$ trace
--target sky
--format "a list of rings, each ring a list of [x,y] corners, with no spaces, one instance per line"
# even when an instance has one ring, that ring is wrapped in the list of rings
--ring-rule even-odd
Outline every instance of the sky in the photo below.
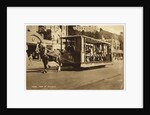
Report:
[[[124,32],[124,25],[103,25],[99,26],[99,28],[103,28],[102,29],[113,33],[120,34],[120,32]]]

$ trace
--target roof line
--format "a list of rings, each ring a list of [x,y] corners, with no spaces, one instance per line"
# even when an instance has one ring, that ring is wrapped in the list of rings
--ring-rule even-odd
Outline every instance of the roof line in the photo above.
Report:
[[[89,38],[98,42],[106,43],[107,44],[112,44],[108,42],[107,42],[97,39],[95,39],[95,38],[83,35],[70,35],[65,37],[60,37],[63,38],[76,37],[84,37]]]

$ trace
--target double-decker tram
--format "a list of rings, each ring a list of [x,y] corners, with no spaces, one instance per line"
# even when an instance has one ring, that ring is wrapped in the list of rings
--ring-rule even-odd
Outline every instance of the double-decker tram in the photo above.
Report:
[[[75,35],[73,36],[62,37],[61,40],[61,47],[62,53],[61,57],[63,66],[67,66],[67,65],[79,68],[93,67],[96,66],[104,66],[111,63],[112,61],[111,44],[107,42],[97,39],[90,37],[89,37],[82,35]]]

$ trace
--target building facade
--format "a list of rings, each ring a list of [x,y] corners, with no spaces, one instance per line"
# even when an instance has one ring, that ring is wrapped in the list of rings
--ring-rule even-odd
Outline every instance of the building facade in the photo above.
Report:
[[[123,38],[124,40],[123,32],[120,32],[120,35],[118,35],[114,33],[109,32],[102,29],[101,29],[100,33],[102,37],[102,40],[106,41],[110,43],[111,43],[112,47],[111,48],[112,50],[113,60],[123,59]]]
[[[117,34],[106,31],[101,28],[97,27],[99,26],[94,26],[88,25],[90,26],[78,25],[68,25],[70,26],[64,25],[28,25],[30,26],[26,26],[26,40],[28,48],[32,52],[36,48],[36,44],[41,41],[44,42],[49,45],[50,48],[51,46],[51,49],[61,49],[61,37],[64,37],[70,35],[84,35],[95,38],[96,39],[100,39],[107,42],[111,43],[112,48],[112,52],[114,59],[122,57],[123,59],[123,48],[124,34],[122,31],[119,36]]]
[[[65,25],[59,26],[61,25],[53,25],[55,26],[47,25],[48,26],[42,25],[28,25],[30,26],[26,26],[26,44],[28,49],[27,53],[28,51],[28,56],[32,54],[34,58],[39,58],[36,54],[36,50],[35,52],[37,45],[37,43],[42,42],[44,42],[49,48],[54,49],[60,49],[61,47],[61,37],[66,36],[67,32],[66,31],[66,27]]]
[[[64,25],[61,26],[57,25],[52,26],[50,25],[45,26],[43,25],[30,25],[32,26],[28,26],[26,27],[27,31],[27,43],[32,40],[29,39],[32,39],[31,34],[34,34],[40,36],[40,38],[42,41],[49,42],[53,47],[53,49],[59,49],[60,47],[61,39],[59,38],[66,36],[67,32],[66,31],[66,26]],[[38,41],[37,39],[36,41]]]

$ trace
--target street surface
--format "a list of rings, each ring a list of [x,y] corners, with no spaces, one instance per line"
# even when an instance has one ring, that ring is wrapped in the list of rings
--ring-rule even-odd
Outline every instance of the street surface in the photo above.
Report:
[[[48,90],[46,89],[57,90],[55,89],[64,90],[101,90],[120,90],[124,88],[124,84],[123,67],[123,61],[120,60],[118,61],[113,62],[112,65],[108,65],[105,67],[101,67],[91,68],[80,70],[76,70],[70,67],[63,67],[61,72],[56,72],[56,68],[54,65],[56,64],[53,62],[51,62],[51,67],[46,74],[41,73],[43,66],[42,62],[37,60],[34,60],[31,65],[27,66],[26,75],[26,85],[27,89],[34,90],[41,89]]]

